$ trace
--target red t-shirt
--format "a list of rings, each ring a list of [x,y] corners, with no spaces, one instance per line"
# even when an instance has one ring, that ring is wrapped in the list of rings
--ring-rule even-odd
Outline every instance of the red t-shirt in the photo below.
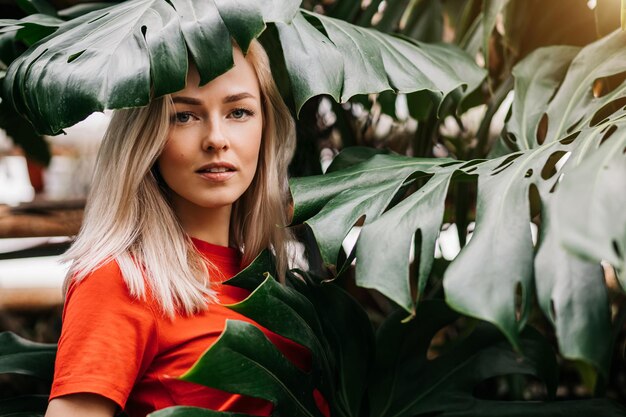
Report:
[[[222,305],[240,301],[250,294],[247,290],[224,284],[218,290],[220,304],[210,304],[207,310],[192,316],[177,316],[172,320],[159,313],[154,302],[138,300],[131,297],[116,262],[112,261],[92,273],[80,283],[71,286],[67,294],[63,314],[63,324],[55,365],[55,373],[50,399],[73,393],[96,393],[112,400],[131,417],[142,417],[153,411],[175,405],[184,405],[263,416],[271,415],[273,405],[265,400],[230,393],[175,379],[188,370],[205,351],[216,341],[223,330],[227,319],[243,320],[257,325],[286,357],[302,370],[309,371],[311,364],[311,355],[308,349],[274,333]],[[224,276],[222,281],[233,276],[240,271],[241,259],[238,250],[214,245],[194,239],[197,249],[210,259]],[[324,414],[329,415],[326,405],[315,392],[315,396]]]

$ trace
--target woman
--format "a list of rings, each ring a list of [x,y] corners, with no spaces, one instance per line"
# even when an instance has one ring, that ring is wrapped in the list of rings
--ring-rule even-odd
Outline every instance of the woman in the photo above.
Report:
[[[273,406],[266,401],[222,392],[175,379],[186,371],[219,336],[228,318],[250,321],[222,306],[246,298],[247,291],[220,283],[251,262],[260,251],[270,246],[276,255],[279,276],[284,274],[287,264],[285,244],[289,237],[285,213],[287,188],[286,169],[294,147],[293,121],[273,82],[267,57],[258,42],[254,41],[246,56],[234,46],[234,68],[200,88],[198,71],[190,69],[185,90],[153,101],[147,107],[116,111],[103,141],[81,231],[66,257],[73,262],[66,285],[67,294],[52,391],[46,417],[113,416],[122,409],[132,417],[173,405],[188,405],[268,416]],[[310,365],[310,353],[300,345],[262,329],[281,351],[298,366],[306,370]]]

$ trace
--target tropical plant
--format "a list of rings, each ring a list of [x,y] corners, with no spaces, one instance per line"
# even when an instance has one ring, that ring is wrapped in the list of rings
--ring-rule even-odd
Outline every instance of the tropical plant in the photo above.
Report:
[[[375,334],[363,309],[344,291],[333,283],[321,284],[319,279],[297,270],[291,272],[286,287],[275,281],[268,271],[273,271],[272,257],[265,251],[246,269],[227,283],[253,291],[248,298],[229,307],[311,350],[313,359],[310,372],[304,372],[292,365],[254,325],[239,321],[229,321],[219,339],[181,379],[220,389],[266,399],[276,404],[273,414],[299,417],[324,416],[314,400],[313,390],[318,389],[328,402],[331,416],[407,416],[420,415],[465,416],[511,416],[567,414],[573,416],[586,416],[596,412],[608,417],[624,415],[624,408],[606,399],[559,402],[495,401],[477,397],[474,392],[479,383],[498,375],[521,374],[531,376],[545,384],[547,398],[554,398],[557,383],[558,369],[554,351],[546,339],[530,327],[519,337],[524,356],[515,352],[496,328],[486,323],[474,323],[470,332],[450,345],[433,346],[431,340],[440,329],[460,318],[440,300],[429,300],[421,304],[414,320],[404,324],[405,313],[401,310],[391,314]],[[23,373],[50,380],[55,346],[31,343],[4,332],[0,337],[0,373]],[[46,406],[45,395],[0,400],[0,416],[42,416]],[[154,412],[150,417],[246,417],[242,414],[221,412],[182,406]],[[443,349],[433,358],[427,356],[438,349]]]
[[[337,1],[324,14],[298,9],[299,1],[246,2],[224,1],[204,2],[133,0],[61,23],[53,34],[36,42],[9,66],[2,90],[3,97],[43,133],[56,133],[97,110],[145,105],[152,96],[176,91],[184,85],[188,55],[195,61],[204,83],[231,67],[229,34],[244,49],[258,36],[270,54],[278,84],[296,116],[319,111],[304,104],[324,95],[338,101],[376,107],[396,117],[394,92],[405,95],[409,114],[419,121],[405,155],[352,146],[350,105],[334,107],[345,148],[323,175],[293,179],[291,186],[294,202],[294,224],[306,224],[315,238],[323,263],[335,271],[335,283],[299,271],[284,288],[262,274],[272,269],[264,257],[232,282],[255,291],[248,299],[233,307],[267,327],[310,348],[314,357],[313,370],[306,375],[294,368],[251,326],[231,321],[220,339],[184,378],[219,388],[274,401],[277,415],[320,416],[311,396],[315,387],[329,400],[332,416],[481,415],[626,415],[622,407],[603,399],[568,402],[497,402],[476,398],[474,390],[494,376],[528,374],[545,384],[548,399],[554,399],[558,366],[546,340],[533,329],[539,311],[555,329],[560,355],[583,365],[597,394],[602,394],[610,376],[612,351],[626,315],[623,301],[614,305],[618,313],[612,313],[603,268],[615,271],[622,287],[626,252],[626,183],[625,86],[621,62],[626,58],[625,35],[617,30],[591,43],[579,30],[577,46],[543,46],[562,38],[522,37],[523,25],[533,14],[521,12],[522,3],[531,10],[541,7],[544,13],[537,26],[544,29],[562,1],[547,6],[537,1],[387,1],[373,0],[364,9],[359,2]],[[401,309],[388,316],[374,336],[363,311],[336,284],[350,273],[354,259],[356,285],[377,290]],[[443,271],[434,272],[436,242],[443,223],[457,222],[461,244],[465,244],[468,221],[476,220],[471,240]],[[431,360],[425,357],[434,334],[451,323],[466,333]],[[475,136],[463,136],[463,112],[482,102],[485,112]],[[515,92],[505,126],[494,141],[488,127],[511,89]],[[41,26],[33,18],[1,23],[32,39],[42,35]],[[457,45],[422,43],[442,39],[444,15],[451,18]],[[354,225],[362,227],[355,249],[345,254],[341,244]],[[442,137],[441,126],[447,116],[457,121],[462,134]],[[154,415],[226,415],[178,407]],[[449,158],[432,158],[435,143],[445,146]],[[495,30],[499,16],[505,16],[506,34]],[[246,373],[232,375],[231,364],[245,365]],[[474,57],[480,50],[486,70],[475,64]],[[203,47],[224,54],[207,59]],[[440,303],[439,283],[449,308]],[[539,225],[535,243],[530,224]],[[363,95],[376,93],[374,105]],[[246,350],[253,339],[256,349]]]

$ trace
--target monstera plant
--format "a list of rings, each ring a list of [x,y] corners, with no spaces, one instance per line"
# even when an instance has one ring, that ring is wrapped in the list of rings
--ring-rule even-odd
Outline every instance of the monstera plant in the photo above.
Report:
[[[626,262],[626,85],[620,77],[626,57],[626,34],[618,30],[584,46],[547,46],[530,51],[521,47],[507,83],[474,63],[478,50],[487,64],[496,52],[489,44],[499,17],[519,9],[520,1],[465,1],[464,18],[456,21],[457,45],[426,42],[440,39],[444,24],[434,17],[463,2],[386,2],[384,14],[379,0],[362,7],[360,2],[336,1],[326,15],[302,9],[296,0],[253,1],[131,0],[105,8],[95,8],[70,19],[40,8],[26,19],[0,21],[1,30],[30,45],[9,66],[2,81],[2,101],[30,121],[39,134],[56,134],[95,111],[145,105],[152,97],[183,89],[190,57],[205,83],[232,67],[231,38],[245,51],[253,38],[259,38],[269,53],[276,79],[295,116],[300,115],[306,102],[321,94],[343,103],[376,93],[382,102],[390,92],[406,96],[410,114],[419,121],[412,156],[372,148],[346,147],[323,175],[292,179],[294,225],[305,224],[312,232],[329,276],[293,270],[285,287],[273,280],[271,256],[266,252],[230,283],[253,291],[250,297],[231,307],[268,328],[309,348],[314,356],[310,373],[295,369],[253,325],[230,321],[220,338],[182,379],[273,401],[275,416],[322,416],[311,395],[316,387],[328,401],[331,416],[421,416],[626,415],[624,407],[603,398],[553,402],[559,380],[557,358],[549,339],[533,328],[533,317],[541,313],[554,328],[560,356],[591,368],[599,394],[609,377],[616,334],[623,327],[624,305],[612,313],[602,265],[615,271],[622,288]],[[476,145],[466,154],[437,159],[427,153],[443,116],[457,117],[484,100],[484,92],[495,85]],[[0,373],[23,373],[49,380],[54,346],[33,344],[5,333],[0,340]],[[426,291],[433,286],[436,243],[443,223],[456,221],[450,210],[451,196],[458,216],[471,214],[475,222],[472,238],[443,272],[443,292]],[[479,388],[494,378],[520,374],[544,388],[544,401],[508,401],[478,396]],[[337,282],[354,270],[356,285],[382,293],[395,306],[375,332],[365,311]],[[0,400],[0,416],[41,415],[45,403],[41,397]],[[507,121],[496,143],[488,142],[485,130],[510,89],[514,91]],[[155,412],[154,416],[236,416],[232,413],[178,407]],[[437,345],[437,334],[450,327],[464,329],[454,342]],[[362,227],[354,250],[345,254],[342,243],[356,224]],[[454,190],[475,187],[475,210],[470,210]],[[530,223],[538,224],[538,236],[534,241]]]

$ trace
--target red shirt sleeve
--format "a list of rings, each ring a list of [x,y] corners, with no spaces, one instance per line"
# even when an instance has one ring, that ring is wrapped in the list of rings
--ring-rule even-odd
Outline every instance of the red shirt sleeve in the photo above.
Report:
[[[93,393],[101,395],[114,401],[123,409],[137,378],[142,375],[156,354],[158,337],[154,312],[146,301],[133,299],[129,293],[117,263],[112,261],[92,273],[79,283],[71,285],[67,294],[63,314],[62,332],[59,342],[55,366],[54,379],[50,399],[72,393]]]

